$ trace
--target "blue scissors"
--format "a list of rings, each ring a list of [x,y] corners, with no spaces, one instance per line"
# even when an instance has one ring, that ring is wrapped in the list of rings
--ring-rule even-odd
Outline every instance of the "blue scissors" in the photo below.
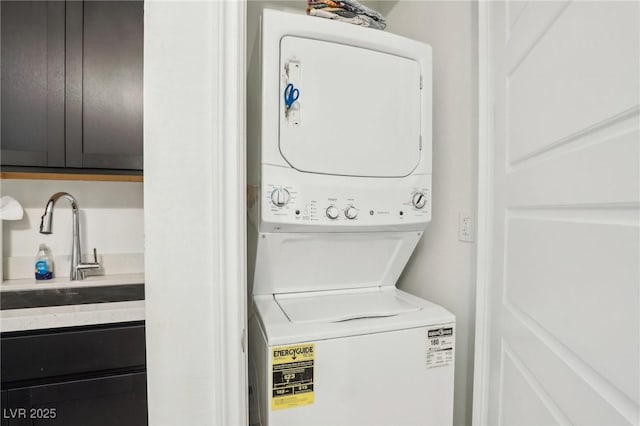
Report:
[[[299,98],[300,92],[292,83],[288,83],[286,87],[284,93],[284,102],[286,110],[290,109],[294,102]]]

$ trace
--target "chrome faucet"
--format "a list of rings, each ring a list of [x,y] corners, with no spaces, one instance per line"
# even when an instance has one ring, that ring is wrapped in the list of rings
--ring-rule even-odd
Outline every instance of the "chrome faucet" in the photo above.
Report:
[[[87,270],[96,269],[100,268],[100,264],[98,263],[96,250],[94,247],[94,262],[86,263],[82,263],[82,258],[79,234],[79,213],[77,200],[71,194],[64,192],[58,192],[51,196],[46,205],[45,212],[41,219],[40,229],[40,233],[45,234],[52,234],[52,226],[54,205],[58,199],[63,198],[67,199],[71,203],[72,213],[72,229],[73,235],[71,259],[70,276],[70,280],[84,280],[84,275]]]

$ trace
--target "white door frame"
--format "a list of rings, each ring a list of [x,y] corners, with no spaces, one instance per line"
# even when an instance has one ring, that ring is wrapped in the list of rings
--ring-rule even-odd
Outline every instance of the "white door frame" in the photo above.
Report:
[[[219,248],[220,260],[219,264],[220,302],[218,306],[221,318],[219,334],[222,338],[218,358],[221,383],[217,386],[222,399],[220,417],[224,425],[240,425],[248,423],[247,344],[246,273],[246,177],[245,96],[246,0],[220,1],[219,39],[220,65],[217,83],[219,124],[218,135],[218,186]],[[244,354],[225,349],[237,347],[240,339]],[[231,283],[243,283],[238,286]]]
[[[492,192],[493,184],[493,141],[492,137],[493,127],[493,103],[491,86],[490,15],[489,10],[490,4],[488,0],[480,0],[478,6],[478,180],[477,235],[476,292],[476,319],[473,400],[473,409],[472,424],[477,425],[486,425],[488,420],[488,401],[490,338],[490,302],[489,283],[492,240],[491,236],[493,196]]]

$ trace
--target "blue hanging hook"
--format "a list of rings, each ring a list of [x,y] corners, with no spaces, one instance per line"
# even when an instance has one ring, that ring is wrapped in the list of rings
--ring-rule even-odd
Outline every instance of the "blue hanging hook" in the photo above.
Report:
[[[284,91],[284,100],[285,108],[286,110],[290,109],[294,102],[299,98],[300,92],[292,83],[288,83]]]

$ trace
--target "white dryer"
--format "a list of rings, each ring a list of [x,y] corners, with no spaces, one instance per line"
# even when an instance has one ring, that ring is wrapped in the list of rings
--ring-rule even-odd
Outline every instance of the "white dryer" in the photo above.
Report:
[[[249,69],[248,86],[248,169],[250,226],[249,231],[249,272],[250,290],[249,341],[252,423],[271,425],[441,425],[452,424],[455,316],[439,306],[396,289],[395,284],[431,217],[431,48],[427,45],[388,33],[311,17],[265,10]]]

